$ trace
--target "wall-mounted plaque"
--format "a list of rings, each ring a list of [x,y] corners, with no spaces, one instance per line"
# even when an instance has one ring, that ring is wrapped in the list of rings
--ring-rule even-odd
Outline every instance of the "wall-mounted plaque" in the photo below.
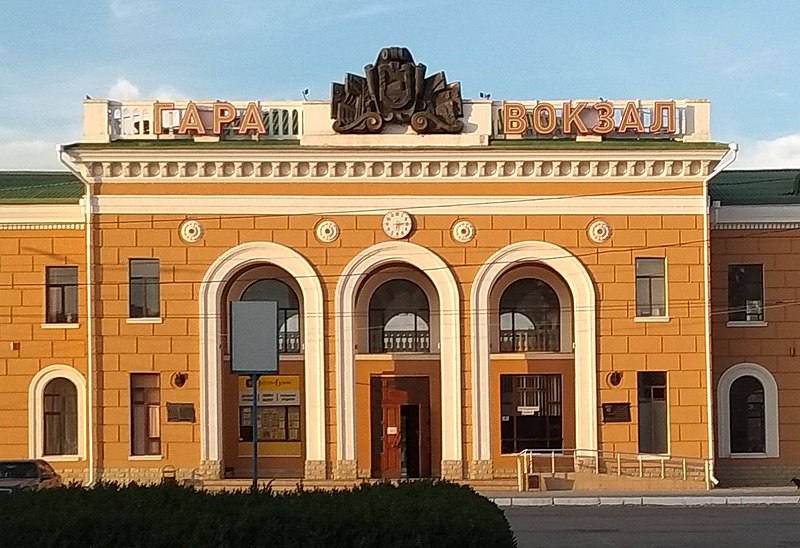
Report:
[[[603,422],[631,422],[630,403],[627,402],[623,403],[606,403],[602,404]]]
[[[195,411],[193,403],[171,403],[167,402],[167,422],[188,422],[195,423]]]

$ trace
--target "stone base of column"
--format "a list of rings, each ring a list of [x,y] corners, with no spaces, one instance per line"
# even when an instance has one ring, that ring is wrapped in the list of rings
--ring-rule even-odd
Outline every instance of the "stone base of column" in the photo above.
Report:
[[[305,467],[304,476],[306,480],[323,480],[327,479],[327,467],[325,461],[311,460],[305,460]]]
[[[493,468],[491,460],[472,460],[469,464],[469,479],[474,480],[484,480],[493,479]]]
[[[341,460],[337,462],[336,468],[334,471],[334,479],[339,480],[356,480],[358,476],[357,469],[357,462],[353,460]]]
[[[460,480],[464,478],[464,469],[462,461],[448,460],[442,460],[441,465],[441,478],[447,480]]]
[[[221,461],[201,461],[200,466],[195,470],[194,474],[196,477],[191,479],[205,479],[209,480],[216,479],[222,479],[224,475],[223,472],[223,466]]]

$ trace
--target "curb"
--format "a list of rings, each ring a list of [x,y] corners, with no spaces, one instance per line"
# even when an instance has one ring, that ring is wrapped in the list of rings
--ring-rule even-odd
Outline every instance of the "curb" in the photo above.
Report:
[[[502,508],[513,507],[609,506],[661,506],[684,507],[711,506],[775,505],[800,505],[800,496],[737,496],[729,497],[715,496],[659,497],[650,496],[636,497],[601,497],[513,497],[489,498],[493,503]]]

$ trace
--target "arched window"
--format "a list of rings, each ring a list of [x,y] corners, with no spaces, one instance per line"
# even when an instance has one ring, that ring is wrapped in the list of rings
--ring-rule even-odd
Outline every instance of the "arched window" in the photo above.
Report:
[[[733,382],[730,388],[730,440],[732,453],[764,453],[766,449],[766,431],[764,387],[759,380],[752,376],[741,376]]]
[[[430,352],[430,311],[427,297],[420,287],[408,280],[392,280],[381,285],[372,295],[369,306],[369,341],[370,353],[421,352]]]
[[[254,282],[247,287],[241,297],[241,301],[276,301],[278,306],[279,346],[279,353],[297,353],[301,352],[300,315],[299,302],[297,296],[290,286],[283,282],[275,279],[263,279]]]
[[[78,451],[78,426],[77,389],[71,381],[65,378],[55,378],[46,384],[43,394],[43,415],[44,441],[43,452],[44,456],[63,455],[76,455]]]
[[[514,282],[506,288],[500,300],[500,352],[560,352],[560,306],[558,296],[550,285],[538,279],[532,278],[524,278]]]

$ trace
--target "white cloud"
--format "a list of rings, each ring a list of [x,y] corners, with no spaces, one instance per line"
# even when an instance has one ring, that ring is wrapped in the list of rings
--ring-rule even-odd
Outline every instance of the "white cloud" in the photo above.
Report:
[[[737,161],[732,165],[732,169],[779,168],[800,168],[800,133],[796,133],[769,140],[762,140],[749,144],[743,144]]]
[[[5,170],[62,170],[66,168],[58,161],[55,142],[46,141],[38,140],[23,140],[0,142],[0,169]]]
[[[121,19],[128,18],[138,15],[141,16],[151,14],[157,7],[155,3],[150,0],[109,0],[109,9],[114,16]]]
[[[168,85],[160,85],[151,95],[153,99],[164,100],[175,100],[188,99],[187,95],[173,87]]]
[[[108,98],[119,100],[130,100],[139,99],[141,96],[139,88],[127,79],[123,78],[118,78],[115,84],[111,86],[108,92]]]
[[[377,4],[373,3],[344,13],[341,19],[351,19],[371,17],[400,10],[405,8],[405,6],[392,4]]]
[[[186,94],[172,86],[166,84],[158,86],[155,90],[142,92],[139,86],[125,78],[121,77],[108,89],[107,98],[122,101],[127,100],[154,99],[163,100],[178,100],[187,98]]]

